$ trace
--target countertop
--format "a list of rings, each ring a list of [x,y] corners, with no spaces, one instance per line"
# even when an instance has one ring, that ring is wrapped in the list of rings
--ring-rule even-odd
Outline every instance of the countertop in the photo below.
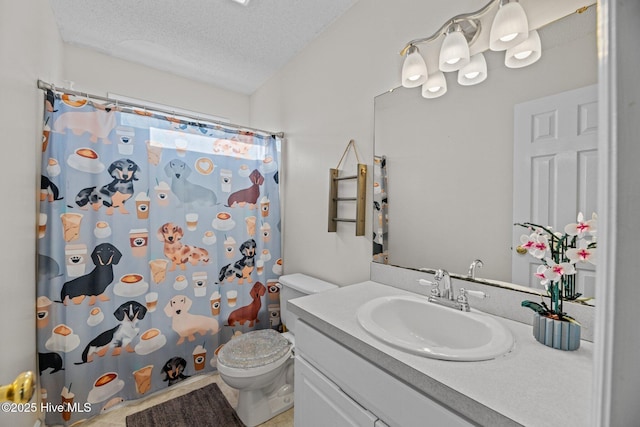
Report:
[[[460,362],[436,360],[409,354],[381,342],[369,335],[357,322],[356,312],[361,305],[375,298],[396,295],[416,295],[406,291],[371,281],[356,284],[292,300],[288,308],[307,323],[372,363],[456,412],[481,425],[496,426],[517,425],[546,427],[550,425],[579,426],[589,425],[592,380],[593,343],[582,341],[579,350],[568,352],[552,349],[540,344],[532,337],[532,326],[497,317],[515,336],[515,345],[512,351],[493,360],[474,362]]]

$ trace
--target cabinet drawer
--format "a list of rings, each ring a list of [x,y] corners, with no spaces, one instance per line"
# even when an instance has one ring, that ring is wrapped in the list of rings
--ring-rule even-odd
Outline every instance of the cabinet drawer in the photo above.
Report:
[[[316,368],[359,404],[373,413],[391,427],[418,427],[431,426],[468,427],[474,425],[417,391],[331,339],[301,320],[296,325],[296,353]]]
[[[344,393],[333,383],[298,355],[295,360],[295,399],[294,424],[307,427],[343,427],[362,426],[375,427],[377,418]]]

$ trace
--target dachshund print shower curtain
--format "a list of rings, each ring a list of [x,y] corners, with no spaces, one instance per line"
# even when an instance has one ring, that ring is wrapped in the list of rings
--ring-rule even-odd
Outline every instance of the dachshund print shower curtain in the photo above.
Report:
[[[216,125],[193,123],[154,113],[110,105],[49,91],[45,100],[38,238],[37,329],[41,400],[45,403],[47,424],[70,424],[108,410],[121,402],[136,399],[172,385],[192,375],[215,370],[218,349],[236,335],[259,328],[280,328],[278,278],[282,271],[279,188],[280,140],[272,135],[245,132]],[[56,405],[70,402],[61,412]]]
[[[373,179],[374,183],[373,198],[374,209],[373,228],[373,262],[388,264],[388,207],[387,182],[388,180],[386,162],[386,156],[374,156],[374,172]]]

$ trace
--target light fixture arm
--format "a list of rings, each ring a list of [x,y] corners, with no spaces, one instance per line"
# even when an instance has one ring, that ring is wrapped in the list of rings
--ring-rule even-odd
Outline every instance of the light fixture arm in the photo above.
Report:
[[[479,33],[479,19],[489,11],[493,5],[498,3],[503,0],[492,0],[480,9],[474,12],[459,14],[450,19],[444,24],[434,33],[427,37],[415,39],[408,42],[400,52],[400,56],[405,56],[409,48],[418,44],[428,43],[435,40],[441,36],[446,34],[450,27],[456,24],[462,24],[466,22],[473,22],[477,28],[475,31],[471,40],[469,40],[469,46],[475,39],[475,35]],[[466,36],[466,31],[464,31]]]

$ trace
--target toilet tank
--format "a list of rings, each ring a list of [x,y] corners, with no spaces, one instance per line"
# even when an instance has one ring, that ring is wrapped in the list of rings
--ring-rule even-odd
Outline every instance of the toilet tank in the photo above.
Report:
[[[286,275],[280,276],[279,281],[281,286],[280,295],[280,300],[281,318],[287,329],[294,334],[296,316],[288,311],[287,306],[287,302],[292,299],[325,291],[337,288],[337,285],[300,273]]]

